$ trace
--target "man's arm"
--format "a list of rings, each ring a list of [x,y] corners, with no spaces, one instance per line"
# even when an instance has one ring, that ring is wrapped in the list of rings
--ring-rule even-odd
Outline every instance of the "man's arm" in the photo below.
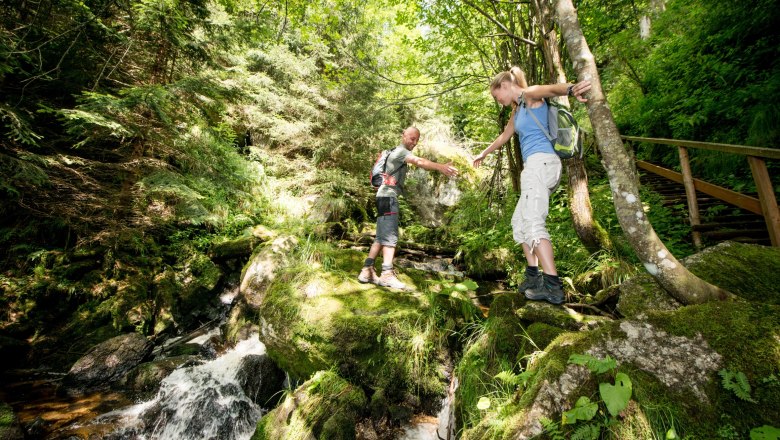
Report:
[[[418,157],[410,153],[405,159],[405,163],[411,164],[430,171],[437,171],[447,176],[458,175],[458,170],[452,166],[452,162],[445,164],[438,163],[424,158]]]

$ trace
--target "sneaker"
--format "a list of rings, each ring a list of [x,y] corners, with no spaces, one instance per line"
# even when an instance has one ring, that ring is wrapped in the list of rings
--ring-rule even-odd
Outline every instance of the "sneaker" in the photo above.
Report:
[[[529,289],[540,289],[543,285],[543,277],[542,273],[537,274],[539,275],[533,276],[526,276],[526,279],[522,282],[518,288],[519,293],[525,293]]]
[[[373,267],[369,266],[365,266],[367,267],[363,267],[360,273],[357,278],[360,283],[368,283],[377,284],[378,278]]]
[[[380,286],[386,287],[403,290],[406,290],[407,286],[397,278],[394,270],[387,270],[382,272],[377,284]]]
[[[528,289],[524,292],[525,297],[531,300],[544,300],[557,305],[564,303],[565,296],[561,286],[555,286],[551,287],[543,284],[541,287]]]

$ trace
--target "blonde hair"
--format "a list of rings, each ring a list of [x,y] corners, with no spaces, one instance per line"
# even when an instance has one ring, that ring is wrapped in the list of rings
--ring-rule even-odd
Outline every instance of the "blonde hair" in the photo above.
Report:
[[[490,90],[494,90],[500,87],[502,83],[506,82],[510,82],[522,88],[527,88],[528,86],[523,70],[516,66],[514,66],[507,71],[502,72],[495,76],[490,85]]]

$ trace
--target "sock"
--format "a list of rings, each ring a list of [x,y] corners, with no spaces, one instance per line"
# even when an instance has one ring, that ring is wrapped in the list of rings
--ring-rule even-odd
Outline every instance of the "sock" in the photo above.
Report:
[[[538,266],[527,266],[525,270],[525,276],[528,277],[534,277],[539,275],[539,271]]]
[[[363,267],[369,267],[369,266],[373,267],[374,265],[375,259],[373,258],[366,258]]]
[[[544,275],[543,273],[544,282],[545,286],[549,288],[558,287],[556,288],[561,288],[562,286],[562,282],[559,277],[558,275],[549,275],[545,273]]]
[[[393,267],[392,265],[388,265],[382,264],[381,269],[382,267],[382,272],[389,271],[393,269]]]

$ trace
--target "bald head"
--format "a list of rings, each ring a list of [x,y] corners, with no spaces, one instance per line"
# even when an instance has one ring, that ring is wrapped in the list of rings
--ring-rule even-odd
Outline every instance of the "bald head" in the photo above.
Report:
[[[407,149],[411,151],[416,145],[419,139],[420,135],[420,130],[413,126],[410,126],[403,131],[402,138],[402,143]]]

